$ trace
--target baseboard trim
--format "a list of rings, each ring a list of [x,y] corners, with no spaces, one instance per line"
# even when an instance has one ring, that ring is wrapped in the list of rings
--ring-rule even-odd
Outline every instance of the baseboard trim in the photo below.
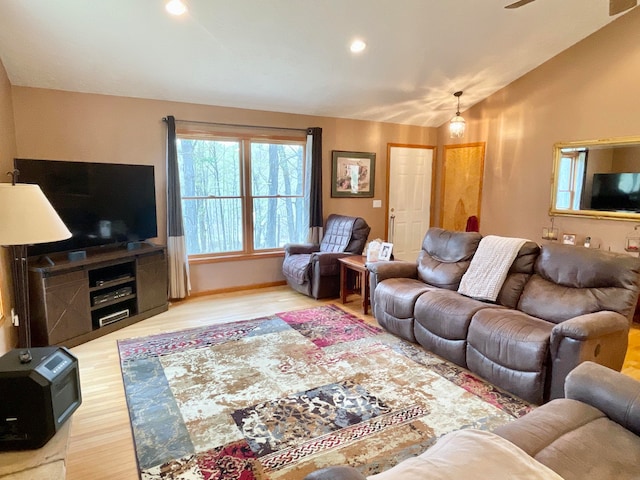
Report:
[[[242,291],[266,288],[287,285],[286,281],[279,281],[275,282],[271,282],[256,284],[238,286],[226,288],[211,290],[204,291],[192,293],[188,298],[204,296]]]

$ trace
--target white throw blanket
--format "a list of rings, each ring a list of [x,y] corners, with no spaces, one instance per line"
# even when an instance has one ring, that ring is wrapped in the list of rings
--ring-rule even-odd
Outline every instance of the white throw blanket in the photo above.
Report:
[[[467,270],[461,280],[458,290],[461,294],[477,299],[495,301],[506,278],[508,272],[520,249],[528,240],[519,238],[503,237],[489,235],[482,238]]]
[[[460,480],[464,479],[485,480],[504,480],[508,479],[527,480],[563,480],[561,476],[533,458],[514,444],[491,432],[467,429],[449,433],[440,438],[435,444],[419,456],[407,459],[387,471],[367,477],[368,480]]]

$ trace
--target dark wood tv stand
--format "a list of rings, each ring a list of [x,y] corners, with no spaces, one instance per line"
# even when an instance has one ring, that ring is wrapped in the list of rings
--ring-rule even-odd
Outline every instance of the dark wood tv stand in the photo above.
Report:
[[[86,259],[69,260],[66,253],[50,255],[46,257],[29,259],[29,281],[31,329],[33,346],[61,345],[71,347],[107,334],[167,310],[167,262],[166,247],[139,242],[130,249],[126,247],[91,250],[86,250]]]

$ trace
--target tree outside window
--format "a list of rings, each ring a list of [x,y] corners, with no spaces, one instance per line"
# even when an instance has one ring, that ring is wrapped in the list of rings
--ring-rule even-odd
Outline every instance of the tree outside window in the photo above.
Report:
[[[308,211],[305,200],[305,142],[301,140],[250,138],[209,135],[205,138],[179,134],[177,143],[183,213],[187,251],[189,255],[215,255],[248,254],[280,249],[286,242],[300,242],[305,240],[308,228]]]

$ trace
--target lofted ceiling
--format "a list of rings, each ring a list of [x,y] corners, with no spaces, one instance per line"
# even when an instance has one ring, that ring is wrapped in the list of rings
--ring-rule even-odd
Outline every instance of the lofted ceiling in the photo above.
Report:
[[[512,11],[503,8],[510,0],[186,0],[189,12],[181,17],[171,17],[164,9],[165,0],[0,0],[0,56],[12,85],[294,113],[437,127],[454,116],[456,103],[453,93],[462,89],[461,111],[471,106],[617,18],[608,16],[608,0],[539,0]],[[349,50],[349,43],[357,37],[367,42],[367,50],[354,56]]]

